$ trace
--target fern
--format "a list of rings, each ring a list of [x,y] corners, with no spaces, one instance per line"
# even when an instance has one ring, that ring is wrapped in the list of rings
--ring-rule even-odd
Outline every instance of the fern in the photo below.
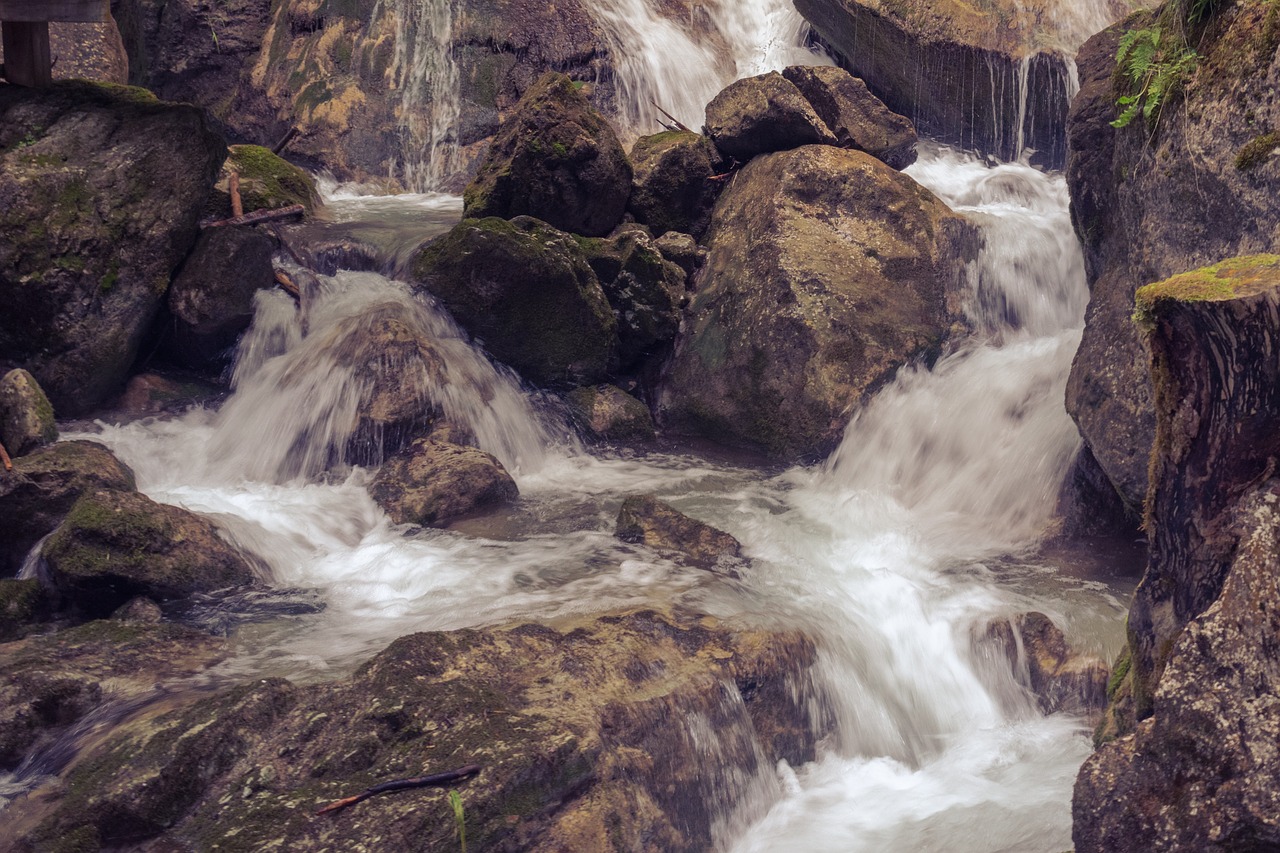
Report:
[[[1128,80],[1132,93],[1118,97],[1117,105],[1122,108],[1118,117],[1111,124],[1114,128],[1127,127],[1140,113],[1150,126],[1154,124],[1165,101],[1179,90],[1195,70],[1199,58],[1197,53],[1187,45],[1181,33],[1170,33],[1165,27],[1156,26],[1131,30],[1122,35],[1116,54],[1117,65],[1122,76]]]

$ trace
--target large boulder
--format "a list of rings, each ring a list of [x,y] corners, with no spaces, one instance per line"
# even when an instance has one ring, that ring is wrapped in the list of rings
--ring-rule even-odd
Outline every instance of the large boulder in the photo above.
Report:
[[[0,439],[10,456],[20,456],[38,447],[56,441],[58,434],[53,409],[42,389],[31,374],[22,369],[13,369],[0,378]]]
[[[61,598],[72,607],[91,616],[105,616],[139,594],[161,602],[249,583],[256,577],[248,562],[220,536],[211,522],[177,507],[155,503],[138,492],[99,489],[85,493],[70,510],[61,525],[44,546],[42,552],[50,582]]]
[[[1067,178],[1072,199],[1072,220],[1083,244],[1091,291],[1085,329],[1068,384],[1067,407],[1092,453],[1131,509],[1139,513],[1148,487],[1148,464],[1154,437],[1153,393],[1139,332],[1131,321],[1135,291],[1143,285],[1232,256],[1275,251],[1275,223],[1280,217],[1280,159],[1247,155],[1266,149],[1271,129],[1280,125],[1280,110],[1271,99],[1278,76],[1274,47],[1265,37],[1270,6],[1261,0],[1244,0],[1217,11],[1203,41],[1196,45],[1201,55],[1197,71],[1182,91],[1164,104],[1155,132],[1140,118],[1119,131],[1108,124],[1116,117],[1115,50],[1122,31],[1118,27],[1093,37],[1079,53],[1081,90],[1071,109]],[[1150,18],[1137,18],[1132,26],[1151,24]]]
[[[222,207],[217,211],[222,217],[232,216],[229,192],[231,173],[236,173],[244,213],[265,209],[273,209],[301,204],[309,215],[322,205],[315,181],[308,172],[276,155],[269,149],[256,145],[231,145],[216,187]]]
[[[602,380],[616,357],[616,321],[601,286],[575,239],[529,216],[509,222],[495,217],[480,220],[467,219],[417,252],[411,263],[412,276],[417,285],[441,301],[461,326],[481,341],[493,356],[515,368],[523,377],[538,384],[578,384]]]
[[[564,74],[550,72],[528,89],[495,137],[475,177],[464,193],[464,216],[474,218],[532,216],[563,230],[587,236],[605,236],[621,221],[631,191],[632,169],[621,144],[609,123],[593,109],[577,85]]]
[[[369,487],[370,494],[394,522],[443,527],[453,521],[513,500],[518,496],[518,489],[510,475],[495,457],[477,448],[421,438],[389,459],[378,472]]]
[[[0,537],[0,576],[16,575],[32,546],[55,529],[82,494],[94,489],[132,490],[135,486],[134,474],[103,445],[87,441],[69,441],[46,446],[14,461],[14,471],[0,471],[0,518],[4,519],[5,536]]]
[[[531,624],[511,628],[415,634],[399,639],[342,682],[295,687],[279,680],[262,680],[209,697],[149,724],[120,731],[73,770],[63,800],[37,816],[29,803],[14,804],[33,845],[72,838],[107,847],[151,839],[203,849],[454,849],[458,842],[447,791],[436,788],[372,797],[347,810],[317,818],[316,809],[383,781],[478,766],[453,782],[463,801],[468,847],[477,850],[660,850],[686,853],[713,848],[714,803],[729,809],[747,797],[757,776],[773,774],[779,759],[795,765],[813,759],[823,727],[808,672],[816,657],[812,643],[797,633],[733,628],[707,617],[644,612],[596,618],[566,633]]]
[[[866,152],[896,169],[904,169],[916,161],[917,134],[909,119],[892,111],[871,93],[864,82],[837,66],[792,66],[783,70],[783,76],[795,85],[834,134],[838,144]]]
[[[1280,446],[1280,366],[1272,355],[1280,338],[1280,255],[1238,258],[1144,287],[1137,292],[1137,316],[1151,353],[1157,423],[1147,518],[1152,553],[1128,617],[1128,664],[1111,696],[1126,707],[1112,718],[1111,737],[1082,767],[1075,788],[1073,840],[1079,853],[1124,853],[1141,850],[1265,850],[1280,847],[1280,812],[1275,807],[1280,771],[1276,732],[1280,730],[1280,668],[1277,555],[1280,551],[1280,483],[1274,461]]]
[[[622,442],[652,440],[655,436],[655,428],[651,414],[644,403],[616,386],[605,384],[574,389],[566,398],[572,418],[590,437],[597,440]]]
[[[172,275],[196,237],[196,222],[226,151],[222,140],[208,129],[202,111],[191,106],[160,103],[143,90],[67,82],[39,92],[15,86],[0,87],[0,230],[0,300],[6,307],[6,321],[0,325],[0,364],[21,364],[37,378],[61,416],[82,415],[119,390]]]
[[[253,227],[219,227],[204,232],[169,289],[167,303],[172,320],[168,345],[172,358],[180,365],[193,369],[220,368],[229,361],[236,343],[253,318],[255,293],[259,290],[272,287],[275,283],[272,258],[276,243],[263,232]]]
[[[1064,132],[1072,88],[1071,56],[1082,41],[1140,2],[1113,0],[1099,4],[1060,4],[1052,0],[999,0],[978,4],[952,0],[797,0],[796,7],[849,71],[866,82],[872,92],[893,110],[906,116],[927,136],[1010,160],[1017,159],[1026,148],[1034,149],[1037,161],[1060,169],[1065,157]]]
[[[809,146],[758,158],[740,171],[718,202],[707,241],[710,252],[659,398],[660,414],[672,428],[732,444],[761,448],[787,458],[826,454],[836,444],[854,407],[910,359],[937,350],[950,331],[947,295],[960,289],[965,263],[977,255],[977,231],[916,182],[864,153],[826,146]]]
[[[729,157],[745,162],[760,154],[788,150],[811,144],[837,144],[834,135],[796,86],[777,72],[768,73],[735,81],[718,94],[707,106],[705,131],[719,150]]]
[[[633,183],[628,209],[637,221],[649,226],[655,235],[675,230],[699,238],[705,233],[720,186],[713,178],[717,173],[720,156],[708,139],[700,134],[676,130],[642,137],[635,142],[629,155],[633,168]]]

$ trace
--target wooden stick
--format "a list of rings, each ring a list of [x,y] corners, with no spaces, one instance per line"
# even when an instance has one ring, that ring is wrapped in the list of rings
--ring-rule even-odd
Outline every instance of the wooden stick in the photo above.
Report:
[[[10,472],[13,468],[13,464],[2,442],[0,442],[0,462],[2,462],[5,470]]]
[[[651,100],[651,104],[668,119],[680,130],[686,132],[694,132],[689,128],[661,107],[655,102]]]
[[[478,765],[467,765],[454,771],[391,781],[370,787],[359,794],[336,801],[318,810],[317,815],[335,812],[375,795],[400,790],[424,787],[443,787],[469,778],[479,773],[482,768]]]
[[[276,270],[274,273],[275,280],[283,290],[291,296],[296,302],[300,303],[301,299],[301,295],[299,287],[282,271]]]
[[[286,134],[271,149],[272,153],[278,155],[289,145],[299,132],[297,126],[292,126]]]
[[[206,220],[199,223],[202,229],[217,227],[249,224],[285,218],[296,215],[302,215],[305,211],[303,204],[297,204],[272,210],[260,210],[239,216],[221,220]]]
[[[239,189],[240,179],[237,171],[233,170],[230,173],[228,182],[232,213],[233,218],[244,216],[243,204]]]

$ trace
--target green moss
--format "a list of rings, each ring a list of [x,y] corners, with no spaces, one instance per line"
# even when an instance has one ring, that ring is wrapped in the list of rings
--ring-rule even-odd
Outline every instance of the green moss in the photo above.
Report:
[[[106,294],[110,293],[118,282],[120,276],[118,259],[113,257],[110,262],[107,272],[102,277],[99,284],[99,290],[101,294]]]
[[[568,157],[568,149],[562,142],[555,142],[552,146],[553,153],[559,158],[564,159]]]
[[[1130,672],[1132,661],[1132,652],[1127,644],[1115,662],[1112,674],[1108,682],[1106,694],[1109,702],[1113,700],[1121,684]]]
[[[1273,151],[1280,146],[1280,134],[1274,132],[1257,136],[1241,148],[1235,160],[1235,168],[1240,171],[1250,171],[1269,158]]]
[[[310,213],[320,201],[311,176],[304,170],[290,163],[264,147],[255,145],[236,145],[229,148],[227,167],[235,170],[240,175],[240,189],[245,212],[301,203]]]
[[[1280,255],[1260,254],[1229,259],[1216,264],[1176,275],[1168,279],[1142,287],[1136,292],[1134,320],[1141,326],[1149,325],[1166,308],[1173,305],[1192,302],[1223,301],[1256,294],[1267,288],[1280,285]]]
[[[56,257],[53,261],[54,265],[61,269],[72,272],[83,272],[85,268],[85,262],[79,255],[63,255]]]
[[[33,624],[41,620],[47,614],[47,603],[38,581],[34,579],[11,579],[0,579],[0,642],[11,640],[22,636],[29,631]]]
[[[315,81],[306,86],[295,99],[295,110],[300,113],[310,113],[319,105],[332,99],[332,92],[324,81]]]

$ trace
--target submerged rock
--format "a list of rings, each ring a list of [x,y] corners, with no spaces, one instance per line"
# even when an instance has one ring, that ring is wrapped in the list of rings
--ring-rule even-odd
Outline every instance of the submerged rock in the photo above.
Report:
[[[550,72],[528,89],[493,140],[485,158],[464,195],[464,216],[469,218],[533,216],[563,230],[588,236],[605,236],[621,221],[631,189],[632,168],[610,124],[592,108],[578,86],[565,75]]]
[[[0,440],[11,457],[21,456],[39,447],[57,441],[58,433],[52,406],[32,375],[23,369],[14,369],[5,374],[0,381]]]
[[[422,789],[371,798],[343,813],[316,818],[315,809],[383,781],[480,765],[479,776],[456,784],[464,803],[468,846],[477,849],[661,850],[688,853],[712,847],[713,802],[731,808],[757,774],[771,774],[778,759],[797,764],[813,758],[820,726],[813,716],[820,704],[806,675],[815,658],[814,646],[800,634],[727,627],[713,619],[642,612],[594,619],[565,634],[542,626],[416,634],[399,639],[341,683],[298,687],[276,680],[261,681],[214,696],[142,727],[118,732],[72,773],[65,798],[28,838],[34,843],[79,836],[99,845],[135,844],[158,835],[203,849],[452,848],[458,841],[445,790]]]
[[[169,290],[167,304],[173,320],[168,348],[177,364],[194,369],[220,368],[231,360],[236,342],[253,319],[255,294],[260,289],[271,288],[275,283],[272,259],[276,243],[263,232],[253,227],[220,227],[204,231]]]
[[[572,237],[528,216],[509,222],[493,217],[480,220],[465,219],[447,234],[425,245],[410,262],[415,284],[440,300],[462,327],[481,340],[492,356],[516,369],[525,378],[539,384],[580,384],[604,378],[615,358],[617,327],[610,305],[579,244]]]
[[[841,68],[833,66],[790,66],[782,72],[784,77],[796,86],[833,133],[839,145],[864,151],[900,171],[915,162],[917,137],[915,129],[910,120],[892,111],[870,92],[865,83]]]
[[[237,550],[220,537],[211,522],[177,507],[157,503],[136,492],[96,489],[82,495],[44,547],[43,554],[50,581],[57,594],[75,608],[90,615],[105,616],[137,594],[164,601],[249,583],[254,579],[254,572]]]
[[[0,362],[24,365],[38,380],[61,416],[82,415],[119,390],[175,270],[195,240],[197,219],[226,151],[223,141],[208,129],[202,112],[192,106],[161,103],[145,90],[66,82],[40,92],[15,86],[0,87],[0,194],[0,300],[6,307],[6,320],[0,327]]]
[[[835,137],[796,86],[777,72],[769,72],[762,75],[742,79],[730,84],[707,105],[705,131],[717,148],[727,156],[745,162],[760,154],[788,150],[811,144],[836,144]]]
[[[1062,631],[1042,612],[1021,613],[1011,619],[993,622],[987,628],[986,637],[996,642],[1019,677],[1037,698],[1041,710],[1047,714],[1062,712],[1098,717],[1107,703],[1106,693],[1110,672],[1105,663],[1095,656],[1079,654],[1070,648]]]
[[[566,398],[575,421],[588,431],[591,437],[601,440],[622,442],[652,440],[655,436],[655,429],[651,415],[645,404],[616,386],[604,384],[574,389]]]
[[[691,132],[667,131],[638,139],[630,152],[634,173],[628,210],[638,221],[647,225],[657,234],[672,231],[687,233],[697,238],[704,234],[709,224],[710,215],[721,186],[711,178],[717,173],[719,154],[708,138]]]
[[[740,544],[733,536],[689,517],[652,495],[627,497],[622,506],[617,519],[616,536],[623,541],[642,544],[660,551],[673,551],[688,559],[694,565],[736,577],[731,565],[741,557]]]
[[[864,153],[827,146],[808,146],[755,159],[739,172],[718,202],[707,239],[709,254],[659,396],[659,415],[670,428],[730,444],[762,448],[785,458],[822,455],[835,446],[854,407],[910,359],[936,352],[951,329],[947,295],[960,292],[966,262],[977,255],[977,231],[914,181]]]
[[[38,541],[56,528],[82,494],[95,489],[131,490],[135,488],[134,474],[104,446],[90,441],[69,441],[44,447],[14,461],[14,471],[0,471],[0,516],[4,521],[4,536],[0,537],[0,576],[17,574],[28,552]]]
[[[477,448],[428,439],[419,439],[389,459],[378,472],[369,488],[370,494],[394,522],[439,526],[513,500],[519,495],[515,482],[495,457]]]

